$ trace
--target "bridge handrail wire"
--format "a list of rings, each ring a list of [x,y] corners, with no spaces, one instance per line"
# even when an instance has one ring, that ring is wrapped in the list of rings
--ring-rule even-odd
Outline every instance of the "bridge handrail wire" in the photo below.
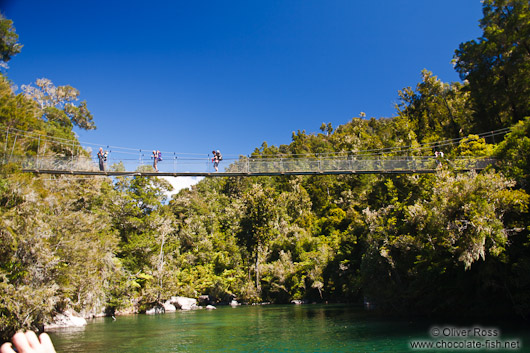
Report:
[[[382,158],[350,158],[346,157],[296,158],[253,158],[243,157],[225,164],[220,170],[221,173],[256,174],[280,174],[289,173],[293,174],[318,173],[328,173],[347,174],[351,173],[418,172],[434,171],[441,165],[445,164],[456,170],[484,169],[495,162],[490,158],[475,158],[463,157],[448,159],[442,159],[429,156],[413,157],[380,156]],[[98,160],[92,157],[82,156],[20,156],[14,155],[1,159],[3,161],[19,165],[23,170],[37,172],[45,171],[49,173],[58,172],[99,172]],[[214,173],[213,167],[210,159],[173,159],[169,158],[170,163],[158,162],[158,170],[162,173]],[[105,164],[106,171],[145,172],[155,172],[150,161],[139,159],[120,159],[108,158]]]
[[[338,156],[361,155],[376,156],[385,153],[410,153],[416,151],[420,151],[448,146],[467,137],[456,138],[440,141],[421,144],[417,146],[400,146],[370,149],[359,151],[326,152],[302,154],[290,154],[281,156],[287,158],[302,156]],[[148,156],[153,149],[137,149],[103,144],[99,144],[88,142],[83,142],[76,140],[50,136],[34,131],[19,130],[15,128],[10,127],[3,130],[6,132],[5,151],[6,153],[10,132],[23,136],[28,136],[35,139],[39,139],[39,142],[48,140],[57,142],[62,145],[72,146],[72,153],[83,146],[98,146],[105,147],[113,153],[131,154],[135,155],[146,152]],[[512,129],[508,128],[476,134],[479,137],[495,136],[507,133]],[[188,153],[168,151],[161,151],[163,156],[172,155],[182,155],[210,157],[210,154],[194,153]],[[13,147],[14,148],[16,142],[16,138]],[[134,152],[126,152],[128,151],[136,151]],[[225,158],[229,156],[225,154]]]

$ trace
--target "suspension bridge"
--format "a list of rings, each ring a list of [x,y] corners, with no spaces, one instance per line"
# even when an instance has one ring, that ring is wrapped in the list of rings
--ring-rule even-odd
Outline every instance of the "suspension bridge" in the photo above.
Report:
[[[191,176],[214,177],[241,176],[305,175],[362,174],[411,174],[434,173],[444,164],[456,171],[465,172],[472,170],[481,170],[492,164],[494,160],[486,158],[470,158],[444,159],[418,156],[410,157],[352,158],[317,158],[254,158],[242,157],[237,160],[228,161],[224,160],[220,163],[228,163],[225,167],[221,165],[218,172],[212,169],[210,160],[171,158],[158,162],[158,172],[152,166],[141,161],[119,160],[107,159],[113,164],[101,171],[98,166],[98,162],[88,157],[77,156],[73,158],[69,157],[12,157],[9,162],[21,167],[22,171],[38,174],[99,175],[108,176]]]
[[[106,158],[102,171],[99,164],[96,144],[82,143],[78,141],[55,139],[16,130],[6,132],[4,151],[1,163],[12,163],[25,172],[38,174],[112,176],[170,176],[177,177],[188,176],[211,177],[246,176],[303,175],[372,174],[417,174],[434,173],[443,166],[459,172],[467,172],[473,170],[483,170],[495,162],[492,158],[471,157],[460,157],[450,158],[436,157],[431,154],[432,146],[421,146],[414,149],[401,147],[397,147],[360,152],[328,153],[305,155],[280,155],[271,157],[255,156],[225,156],[219,166],[219,171],[215,171],[211,155],[170,152],[162,152],[162,160],[158,162],[155,170],[151,151],[111,146],[105,146]],[[452,141],[436,142],[438,147],[448,143],[455,143]],[[430,155],[420,155],[427,150]],[[15,151],[26,151],[21,154]]]

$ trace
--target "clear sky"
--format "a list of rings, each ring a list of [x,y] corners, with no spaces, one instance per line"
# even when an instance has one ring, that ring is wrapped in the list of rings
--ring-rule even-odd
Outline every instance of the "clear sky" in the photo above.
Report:
[[[24,49],[9,62],[8,76],[18,87],[46,76],[57,85],[70,85],[79,89],[93,116],[98,130],[79,132],[80,141],[139,149],[208,154],[213,149],[220,149],[225,156],[248,155],[265,140],[270,145],[289,144],[293,131],[319,132],[321,123],[344,124],[364,111],[368,117],[389,117],[394,115],[399,89],[419,83],[421,69],[428,69],[445,82],[460,80],[450,63],[458,44],[481,36],[478,21],[482,16],[480,0],[189,0],[160,1],[111,0],[0,0],[1,12],[13,22]]]

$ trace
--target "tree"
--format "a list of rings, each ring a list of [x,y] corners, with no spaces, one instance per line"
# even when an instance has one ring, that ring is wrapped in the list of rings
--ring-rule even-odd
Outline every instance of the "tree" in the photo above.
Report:
[[[326,133],[326,136],[328,136],[333,132],[333,128],[331,122],[326,125],[324,122],[320,127],[320,129],[321,131]]]
[[[511,132],[507,134],[505,138],[495,149],[495,155],[498,159],[498,168],[506,175],[516,180],[520,186],[524,188],[528,192],[530,192],[530,117],[526,117],[524,120],[517,123],[511,128]]]
[[[400,116],[408,119],[411,123],[411,127],[417,136],[420,142],[427,142],[438,141],[444,138],[460,137],[470,132],[472,126],[469,117],[471,113],[468,96],[469,94],[462,90],[465,86],[459,83],[445,83],[441,81],[429,71],[423,69],[422,74],[422,82],[418,83],[414,92],[411,88],[406,88],[398,92],[400,101],[396,107]]]
[[[458,156],[469,156],[488,157],[492,155],[494,146],[490,144],[487,144],[484,138],[481,138],[477,135],[470,135],[461,139],[458,145],[453,152]]]
[[[239,240],[246,248],[250,257],[254,259],[255,282],[255,287],[259,295],[261,291],[260,280],[260,273],[259,269],[260,261],[264,256],[268,250],[268,245],[275,232],[276,225],[278,221],[278,214],[275,203],[274,194],[274,189],[270,188],[264,188],[259,184],[254,184],[251,189],[244,197],[245,210],[241,222],[241,230],[238,236]]]
[[[22,85],[21,88],[25,96],[36,101],[43,111],[43,119],[49,122],[53,122],[59,125],[71,128],[73,125],[86,130],[91,130],[96,128],[92,116],[87,107],[86,101],[82,101],[77,105],[73,103],[79,100],[80,91],[68,85],[55,87],[50,79],[42,78],[36,80],[36,87],[29,85]]]
[[[12,128],[27,131],[44,131],[46,125],[37,117],[40,111],[36,103],[28,99],[21,94],[15,95],[9,81],[4,75],[0,74],[0,128],[3,130],[8,130]],[[0,137],[0,141],[5,142],[5,135]]]
[[[126,294],[131,297],[137,295],[141,297],[140,304],[140,309],[145,310],[148,306],[159,302],[164,291],[164,281],[168,274],[166,265],[167,260],[166,249],[171,239],[173,216],[165,214],[163,204],[166,198],[166,192],[172,190],[172,186],[167,181],[158,178],[136,177],[118,177],[114,187],[117,192],[110,213],[114,224],[113,228],[119,233],[120,241],[117,256],[123,265],[131,283],[131,290]]]
[[[365,209],[364,213],[368,227],[367,255],[363,257],[364,290],[381,305],[407,310],[412,310],[427,313],[443,312],[450,310],[475,309],[481,305],[492,305],[491,288],[503,292],[504,301],[508,301],[510,293],[503,289],[503,274],[496,265],[505,261],[511,237],[522,231],[520,218],[527,210],[529,198],[525,191],[511,189],[515,183],[494,172],[479,174],[474,173],[453,175],[445,171],[438,174],[430,197],[405,206],[395,202],[377,210]],[[481,277],[489,274],[488,283],[481,283]],[[437,288],[437,293],[425,296],[433,288]],[[473,283],[478,283],[479,288],[473,288]]]
[[[5,146],[10,145],[11,153],[18,155],[34,155],[38,153],[42,155],[49,153],[68,156],[78,152],[85,153],[87,152],[77,150],[79,144],[72,129],[73,126],[64,113],[57,108],[51,106],[47,121],[42,118],[45,113],[40,104],[22,93],[15,94],[9,81],[4,75],[0,74],[0,129],[7,131],[7,134],[0,134],[0,141]],[[30,135],[41,135],[38,139]],[[60,114],[64,115],[61,121]]]
[[[20,52],[22,48],[22,45],[18,43],[18,36],[15,32],[12,21],[7,19],[2,15],[0,13],[0,67],[7,68],[7,63],[12,57]]]
[[[487,131],[509,126],[530,114],[530,6],[528,0],[483,0],[483,17],[480,22],[480,28],[484,31],[480,39],[461,43],[454,56],[455,68],[461,78],[469,82],[468,88],[474,105],[476,126],[479,131]]]
[[[0,274],[0,337],[19,329],[38,329],[56,313],[71,309],[88,316],[104,311],[110,280],[119,276],[113,253],[117,244],[115,233],[111,228],[108,209],[112,192],[110,182],[104,179],[81,180],[68,177],[59,177],[51,181],[23,174],[14,174],[0,181]]]

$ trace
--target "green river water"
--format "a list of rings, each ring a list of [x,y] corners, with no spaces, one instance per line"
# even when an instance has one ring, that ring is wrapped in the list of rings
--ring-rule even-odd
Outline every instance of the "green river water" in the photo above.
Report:
[[[486,324],[475,321],[467,324],[449,322],[441,320],[389,319],[358,307],[339,305],[291,305],[279,306],[256,306],[220,307],[216,310],[181,311],[159,315],[138,315],[117,317],[115,321],[110,318],[94,319],[85,328],[57,330],[50,333],[58,353],[65,352],[263,352],[463,352],[530,352],[530,336],[528,324],[510,322]],[[431,349],[410,349],[414,341],[429,341],[436,345]],[[486,349],[477,349],[476,344],[490,344]],[[499,349],[499,344],[507,345],[508,349]],[[458,347],[449,347],[452,343]]]

